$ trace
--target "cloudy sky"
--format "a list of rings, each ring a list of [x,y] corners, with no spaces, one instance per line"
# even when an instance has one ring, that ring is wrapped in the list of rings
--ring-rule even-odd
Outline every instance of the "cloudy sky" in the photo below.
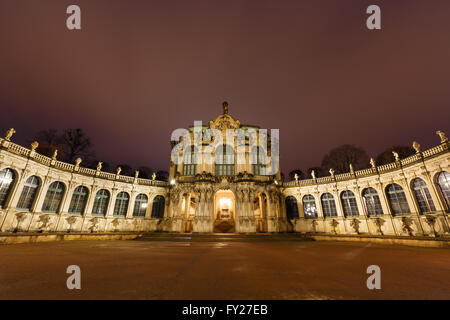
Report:
[[[124,163],[168,170],[171,130],[192,125],[194,120],[209,121],[221,113],[221,102],[227,100],[230,105],[230,114],[245,123],[280,129],[281,167],[286,174],[292,169],[319,165],[324,154],[334,147],[346,143],[364,147],[372,157],[392,145],[409,145],[416,139],[424,148],[438,143],[437,128],[449,132],[450,98],[449,82],[450,72],[450,0],[418,1],[311,0],[303,1],[227,0],[161,0],[157,1],[123,0],[0,0],[0,131],[16,128],[15,141],[24,144],[33,139],[39,130],[53,128],[82,127],[92,138],[98,158],[111,163]],[[377,3],[382,9],[382,31],[370,31],[365,27],[366,7]],[[69,31],[66,27],[66,7],[71,4],[80,5],[82,12],[82,31]]]

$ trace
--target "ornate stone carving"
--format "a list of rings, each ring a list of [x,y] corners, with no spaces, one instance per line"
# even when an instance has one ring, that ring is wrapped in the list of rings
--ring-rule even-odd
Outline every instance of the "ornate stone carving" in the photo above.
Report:
[[[407,217],[402,217],[401,222],[402,220],[402,230],[407,233],[409,234],[407,235],[413,236],[413,230],[412,226],[413,224],[413,220],[411,218]]]
[[[333,233],[336,234],[338,233],[337,230],[338,225],[339,227],[339,222],[337,220],[333,219],[330,221],[330,225],[332,228]]]
[[[51,219],[50,215],[46,214],[44,214],[39,216],[38,223],[42,223],[41,224],[38,228],[42,230],[46,230],[49,225],[49,223]]]
[[[329,172],[332,177],[334,177],[335,171],[333,168],[330,168]]]
[[[225,103],[224,101],[222,105],[223,107],[223,114],[228,114],[228,104],[225,100]]]
[[[359,231],[360,227],[359,226],[361,222],[357,219],[355,218],[350,221],[350,226],[354,229],[355,233],[359,234],[360,233]]]
[[[372,168],[376,168],[376,162],[374,158],[370,158],[370,164]]]
[[[153,172],[152,176],[152,180],[155,181],[156,179],[156,173]]]
[[[31,143],[31,151],[34,152],[35,152],[39,145],[40,144],[36,141],[35,141]]]
[[[316,230],[318,223],[316,220],[312,220],[311,223],[312,228],[313,232],[313,233],[317,233],[317,230]]]
[[[55,149],[52,156],[52,160],[57,160],[58,151],[59,150]]]
[[[98,228],[99,220],[101,220],[97,217],[95,217],[89,220],[89,221],[91,224],[88,229],[91,233],[95,231]]]
[[[394,151],[392,151],[392,153],[396,162],[399,162],[400,161],[400,157],[398,153]]]
[[[431,232],[430,236],[435,237],[439,236],[438,235],[435,228],[436,222],[437,221],[436,217],[431,215],[427,215],[425,220],[428,225],[429,225],[432,230],[432,234]]]
[[[416,141],[414,141],[412,145],[414,149],[416,152],[416,153],[420,153],[421,152],[421,148],[420,144]]]
[[[116,168],[116,174],[119,175],[120,175],[120,174],[122,170],[122,169],[120,166]]]
[[[382,226],[384,225],[385,221],[384,219],[378,217],[373,219],[374,224],[376,225],[378,229],[377,232],[381,235],[383,235]]]
[[[82,161],[82,160],[80,157],[76,159],[75,162],[75,171],[79,171],[78,170]]]
[[[443,131],[439,130],[435,132],[437,133],[436,134],[440,137],[441,141],[441,143],[449,142],[448,141],[448,139]]]
[[[16,130],[13,128],[11,128],[7,130],[5,136],[5,140],[10,141],[12,136],[16,133]]]
[[[97,171],[101,171],[102,170],[102,166],[103,162],[98,162],[96,169]]]
[[[77,218],[74,216],[70,216],[66,218],[66,220],[69,225],[68,233],[69,232],[72,230],[73,223],[74,225],[77,221]]]
[[[17,221],[17,225],[14,231],[16,232],[20,230],[20,225],[26,218],[26,213],[22,212],[19,212],[15,214],[16,219]]]

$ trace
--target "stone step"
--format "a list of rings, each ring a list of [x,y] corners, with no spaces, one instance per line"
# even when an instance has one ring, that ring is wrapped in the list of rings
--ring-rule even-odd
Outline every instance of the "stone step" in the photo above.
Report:
[[[260,234],[245,234],[223,233],[209,233],[207,234],[203,233],[199,234],[193,233],[187,233],[183,234],[177,233],[172,233],[157,232],[153,233],[144,233],[135,240],[144,241],[196,241],[213,242],[236,241],[314,241],[313,238],[303,235],[291,233],[279,234],[262,233]]]

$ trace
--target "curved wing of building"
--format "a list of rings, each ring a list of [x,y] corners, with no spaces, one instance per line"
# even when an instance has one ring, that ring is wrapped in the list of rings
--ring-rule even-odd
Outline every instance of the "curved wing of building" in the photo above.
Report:
[[[198,125],[185,130],[179,141],[172,141],[169,183],[152,179],[144,179],[103,172],[100,163],[96,170],[82,167],[80,160],[70,164],[36,153],[36,142],[28,149],[12,142],[13,129],[9,129],[4,139],[0,139],[0,232],[102,232],[121,231],[222,232],[250,233],[261,232],[288,232],[336,234],[357,234],[409,236],[416,235],[438,236],[450,234],[450,164],[449,141],[440,130],[441,143],[423,152],[416,143],[416,155],[381,166],[371,163],[371,168],[336,175],[330,169],[330,176],[282,183],[278,166],[277,140],[256,126],[243,125],[228,113],[228,104],[224,103],[223,113],[206,125]]]

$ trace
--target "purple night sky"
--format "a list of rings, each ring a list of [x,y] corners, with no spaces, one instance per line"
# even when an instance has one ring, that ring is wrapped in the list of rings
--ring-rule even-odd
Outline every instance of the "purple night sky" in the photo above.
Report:
[[[319,165],[324,154],[334,147],[346,143],[364,147],[371,157],[393,145],[409,145],[416,139],[425,148],[439,143],[435,130],[449,131],[450,79],[450,1],[381,1],[343,0],[273,1],[162,0],[156,1],[103,0],[0,0],[1,43],[0,60],[0,135],[12,126],[18,131],[13,140],[26,146],[40,129],[82,127],[92,138],[98,158],[113,164],[122,163],[168,170],[170,150],[170,134],[175,128],[191,126],[195,120],[209,121],[222,112],[221,104],[225,99],[230,105],[230,114],[244,123],[280,129],[282,172]],[[382,12],[382,31],[370,31],[365,28],[366,8],[372,4],[380,5]],[[82,12],[82,31],[69,31],[66,27],[66,7],[71,4],[80,5]]]

